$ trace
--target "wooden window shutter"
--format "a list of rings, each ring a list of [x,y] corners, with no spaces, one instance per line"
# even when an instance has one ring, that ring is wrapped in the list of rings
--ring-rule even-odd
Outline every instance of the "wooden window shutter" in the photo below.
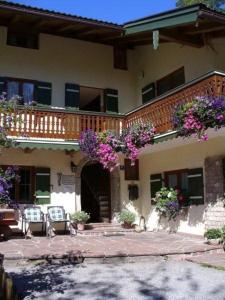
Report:
[[[80,89],[79,85],[75,84],[67,83],[65,85],[65,107],[69,107],[78,108],[79,110],[80,94]]]
[[[46,105],[51,105],[52,95],[52,85],[51,83],[43,82],[39,82],[36,84],[35,99],[36,101],[41,104]]]
[[[51,192],[50,189],[51,185],[50,180],[50,169],[48,168],[37,168],[36,171],[36,190],[35,194],[36,198],[36,204],[42,205],[43,204],[50,204],[50,196]]]
[[[0,77],[0,97],[4,91],[5,93],[5,78],[4,77]]]
[[[190,204],[196,204],[194,205],[204,204],[204,188],[203,173],[203,169],[201,168],[198,168],[194,169],[188,170],[188,196]]]
[[[150,101],[155,98],[156,94],[154,93],[156,92],[155,87],[155,83],[153,83],[155,82],[151,83],[146,86],[142,89],[142,102],[143,104]]]
[[[106,112],[111,113],[118,113],[118,90],[111,89],[107,89],[104,91],[104,95],[105,107]]]
[[[118,46],[114,46],[114,68],[123,70],[127,70],[127,51],[126,47]]]
[[[155,198],[156,192],[158,192],[162,187],[162,174],[158,173],[160,174],[154,174],[150,175],[150,186],[151,198]]]
[[[126,159],[124,160],[125,170],[125,180],[139,180],[139,160],[137,160],[135,161],[135,165],[131,165],[131,161],[130,159]]]

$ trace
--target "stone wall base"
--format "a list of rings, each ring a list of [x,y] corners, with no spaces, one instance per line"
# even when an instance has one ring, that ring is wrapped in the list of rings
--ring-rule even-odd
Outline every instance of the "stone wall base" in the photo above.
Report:
[[[206,229],[215,228],[220,228],[225,225],[225,209],[224,205],[223,200],[219,200],[216,202],[208,204],[208,206],[206,210],[205,219],[205,225]]]

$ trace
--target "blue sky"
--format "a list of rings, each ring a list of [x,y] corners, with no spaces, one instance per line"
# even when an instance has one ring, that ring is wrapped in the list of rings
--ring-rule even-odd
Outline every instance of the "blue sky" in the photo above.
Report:
[[[160,12],[171,9],[175,8],[175,0],[54,0],[18,0],[16,1],[8,1],[22,4],[34,6],[47,9],[55,10],[61,12],[69,13],[91,18],[96,18],[101,20],[113,22],[118,23],[122,23],[134,19],[139,18]]]

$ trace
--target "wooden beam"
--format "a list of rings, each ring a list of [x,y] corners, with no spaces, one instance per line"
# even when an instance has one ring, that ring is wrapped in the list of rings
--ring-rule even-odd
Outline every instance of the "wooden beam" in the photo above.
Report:
[[[94,33],[94,32],[98,33],[100,30],[95,28],[91,28],[89,29],[83,29],[80,33],[76,33],[76,37],[78,38],[82,38],[89,35]]]
[[[34,23],[33,23],[32,27],[33,29],[37,29],[37,30],[41,28],[43,26],[49,23],[49,20],[40,20],[38,21]]]
[[[213,26],[205,28],[199,29],[194,29],[191,31],[187,32],[187,34],[192,35],[200,34],[204,33],[208,33],[220,31],[225,30],[225,26],[218,26],[212,27]]]
[[[197,48],[200,48],[204,46],[204,42],[202,38],[201,37],[197,38],[192,37],[185,35],[187,34],[178,33],[176,34],[169,32],[160,31],[159,33],[160,37],[161,38],[166,41],[171,42],[177,43],[179,44],[186,45]]]
[[[58,28],[58,32],[64,32],[72,29],[78,26],[76,25],[78,24],[68,24],[66,25],[61,26]]]
[[[11,18],[10,19],[10,23],[9,21],[10,25],[13,25],[19,22],[20,20],[21,22],[21,15],[15,15]]]

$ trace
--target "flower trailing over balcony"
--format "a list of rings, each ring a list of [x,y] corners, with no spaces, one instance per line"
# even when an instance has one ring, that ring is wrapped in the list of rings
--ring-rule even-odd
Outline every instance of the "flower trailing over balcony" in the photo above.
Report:
[[[13,181],[15,180],[19,180],[19,177],[17,173],[18,171],[18,167],[14,166],[11,166],[4,170],[1,168],[0,169],[0,205],[9,205],[7,206],[13,205],[13,201],[11,198],[11,197],[10,193],[13,186]]]
[[[21,119],[17,114],[17,110],[20,103],[21,98],[18,96],[16,96],[8,100],[7,101],[6,95],[4,92],[0,97],[0,112],[1,116],[0,127],[0,147],[7,147],[11,146],[16,143],[15,142],[9,139],[7,136],[10,129],[13,126],[17,123],[18,124],[22,124],[22,120]]]
[[[122,151],[125,155],[125,156],[131,160],[131,164],[134,164],[139,154],[140,150],[141,149],[145,147],[146,145],[153,144],[154,142],[155,129],[152,125],[148,124],[136,124],[124,130],[123,130],[122,134],[120,138],[121,142],[124,146],[123,145]]]
[[[90,129],[86,131],[81,134],[80,143],[80,149],[92,160],[96,160],[100,162],[103,166],[103,167],[112,171],[115,167],[119,165],[119,157],[118,153],[122,153],[131,160],[131,163],[134,164],[137,158],[141,148],[145,147],[146,145],[153,144],[154,140],[155,129],[152,125],[148,125],[138,124],[124,130],[121,135],[117,136],[111,131],[105,131],[101,133],[96,133]]]
[[[180,206],[178,196],[178,191],[172,188],[169,189],[165,187],[162,187],[156,194],[154,201],[156,205],[156,211],[158,211],[160,215],[161,215],[168,218],[169,220],[174,219],[176,218],[180,211]]]
[[[178,134],[185,137],[194,136],[198,137],[199,140],[204,141],[208,141],[208,136],[205,131],[209,128],[213,128],[218,129],[225,126],[225,97],[196,97],[193,101],[186,103],[177,106],[173,118],[173,126],[175,130],[178,130]]]

